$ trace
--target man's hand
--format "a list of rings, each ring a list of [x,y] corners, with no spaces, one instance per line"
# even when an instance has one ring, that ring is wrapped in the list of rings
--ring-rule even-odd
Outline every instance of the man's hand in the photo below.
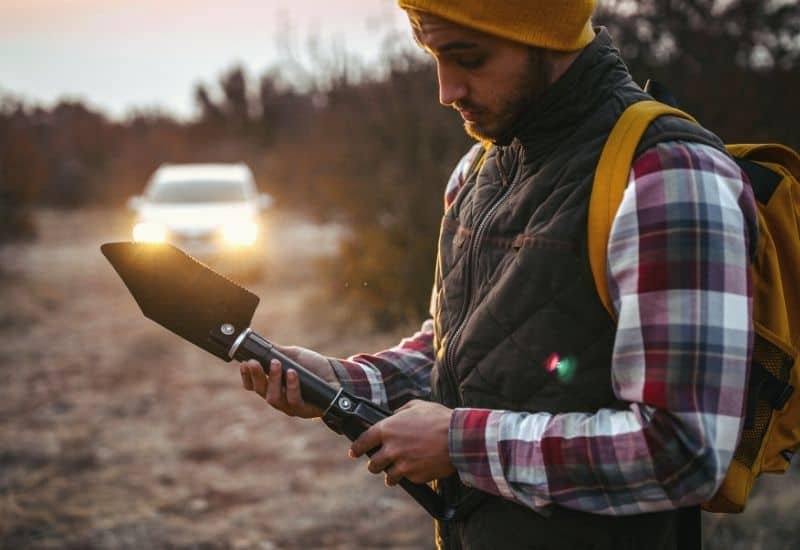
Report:
[[[381,448],[369,459],[368,470],[373,473],[385,472],[387,485],[395,485],[404,477],[415,483],[423,483],[436,479],[445,478],[456,471],[449,458],[448,435],[452,410],[440,404],[412,399],[391,416],[372,426],[351,444],[350,456],[356,458],[377,447]]]
[[[297,372],[291,368],[287,370],[285,384],[280,362],[276,360],[271,361],[268,377],[264,372],[260,364],[253,359],[240,364],[240,371],[243,385],[245,389],[254,392],[263,398],[273,407],[290,416],[296,416],[306,418],[320,417],[324,411],[312,405],[305,403],[301,394]],[[304,367],[337,388],[339,383],[327,358],[311,350],[298,347],[276,347],[277,349]]]

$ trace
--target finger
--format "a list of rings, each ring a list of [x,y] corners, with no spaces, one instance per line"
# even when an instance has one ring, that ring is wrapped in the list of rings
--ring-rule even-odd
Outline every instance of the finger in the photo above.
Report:
[[[301,362],[299,360],[302,348],[295,346],[281,346],[275,345],[276,349],[291,359],[297,362]]]
[[[367,466],[369,471],[374,474],[380,473],[388,469],[392,465],[393,459],[389,452],[382,448],[371,456]]]
[[[249,391],[253,391],[253,386],[251,378],[249,374],[248,367],[245,363],[240,366],[240,373],[242,382],[244,389]]]
[[[287,406],[283,392],[282,375],[282,370],[280,362],[274,359],[270,363],[270,368],[269,372],[270,382],[268,386],[266,398],[269,403],[274,407],[283,410]]]
[[[372,426],[360,435],[352,444],[350,450],[350,457],[357,458],[370,450],[380,446],[382,443],[382,429],[380,423],[379,423]]]
[[[265,398],[267,393],[267,389],[269,385],[266,377],[259,363],[248,365],[248,372],[249,372],[254,391],[263,398]]]
[[[285,396],[289,407],[295,410],[304,405],[304,403],[299,385],[299,380],[297,372],[292,369],[288,369],[286,375],[286,391]]]
[[[385,476],[385,484],[388,486],[395,486],[405,477],[404,472],[400,465],[392,465],[386,469]]]
[[[413,399],[405,403],[396,410],[396,412],[402,410],[403,410],[414,407],[418,401],[419,400]]]

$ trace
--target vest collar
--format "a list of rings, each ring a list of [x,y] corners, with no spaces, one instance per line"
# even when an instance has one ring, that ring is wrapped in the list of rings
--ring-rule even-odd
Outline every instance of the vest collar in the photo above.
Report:
[[[516,139],[524,146],[526,164],[538,164],[595,109],[610,98],[614,88],[631,80],[629,74],[606,29],[598,27],[595,39],[587,45],[563,75],[555,82],[524,112],[508,134],[495,141],[495,145],[508,145]]]

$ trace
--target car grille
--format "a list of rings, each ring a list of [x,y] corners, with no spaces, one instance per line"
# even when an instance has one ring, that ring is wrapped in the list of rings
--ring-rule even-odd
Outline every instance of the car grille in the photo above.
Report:
[[[171,233],[169,240],[175,245],[187,251],[209,251],[218,246],[219,242],[216,232],[210,231],[205,233],[191,234]]]

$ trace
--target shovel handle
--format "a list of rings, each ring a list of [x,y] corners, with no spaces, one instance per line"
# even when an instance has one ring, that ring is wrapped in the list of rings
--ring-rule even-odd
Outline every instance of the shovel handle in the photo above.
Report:
[[[343,434],[352,441],[372,425],[393,414],[369,401],[334,387],[275,348],[273,344],[256,333],[249,329],[237,335],[229,334],[221,327],[210,334],[211,339],[220,344],[230,348],[229,357],[239,361],[256,359],[267,373],[272,358],[279,360],[284,370],[291,368],[297,372],[303,399],[326,412],[326,419],[331,416]],[[410,495],[434,518],[441,521],[447,521],[455,517],[455,509],[447,506],[443,498],[427,485],[414,483],[404,478],[398,484]],[[375,448],[368,452],[370,456],[379,449]]]
[[[285,373],[287,369],[293,369],[297,373],[303,398],[307,402],[323,410],[327,409],[335,397],[338,390],[322,379],[281,352],[270,342],[251,330],[245,337],[233,354],[232,358],[241,361],[256,359],[261,365],[263,370],[268,373],[271,359],[278,359],[281,363],[282,369]]]

